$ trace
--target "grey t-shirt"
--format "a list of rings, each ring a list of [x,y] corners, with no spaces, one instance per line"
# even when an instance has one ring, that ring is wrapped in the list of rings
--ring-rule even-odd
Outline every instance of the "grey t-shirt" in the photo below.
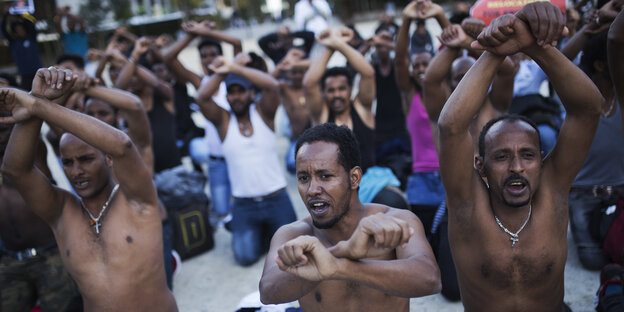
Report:
[[[586,159],[573,184],[576,187],[600,185],[611,186],[620,185],[624,185],[624,136],[622,128],[622,117],[618,103],[615,104],[616,111],[614,115],[608,118],[601,116],[597,131]]]

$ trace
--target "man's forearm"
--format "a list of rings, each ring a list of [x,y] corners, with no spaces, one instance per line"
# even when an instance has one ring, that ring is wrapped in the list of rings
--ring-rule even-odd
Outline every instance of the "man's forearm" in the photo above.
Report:
[[[309,68],[306,72],[303,81],[304,88],[318,87],[319,82],[325,70],[330,59],[334,52],[334,50],[325,47],[319,56],[315,59],[313,61]]]
[[[163,54],[163,59],[165,63],[170,63],[173,59],[177,58],[178,54],[190,43],[196,36],[189,34],[188,33],[185,37],[177,41],[167,53]]]
[[[505,58],[486,51],[476,62],[465,75],[451,95],[444,106],[438,121],[441,136],[448,134],[468,131],[471,122],[483,104],[490,84],[500,65]]]
[[[125,133],[106,124],[99,120],[82,113],[77,112],[58,105],[44,99],[37,98],[32,110],[33,115],[47,122],[60,127],[75,135],[84,141],[105,153],[114,157],[125,154],[128,148],[132,143]]]
[[[347,259],[341,259],[339,262],[339,268],[335,279],[340,280],[346,280],[364,284],[383,292],[389,295],[408,298],[424,296],[438,293],[441,289],[441,284],[439,270],[435,264],[434,260],[422,256],[404,259],[386,260],[368,260],[354,261]]]
[[[94,86],[85,90],[85,94],[91,97],[99,99],[104,101],[108,103],[112,106],[124,110],[128,110],[133,111],[142,110],[142,103],[140,99],[135,95],[129,92],[120,89],[114,88],[109,88],[101,86]]]
[[[265,272],[259,284],[261,300],[263,304],[275,304],[291,302],[299,299],[307,294],[315,288],[320,283],[306,280],[289,273],[280,270],[279,267],[275,266]]]
[[[2,165],[2,170],[6,175],[18,176],[22,173],[31,171],[34,168],[37,142],[42,124],[42,120],[38,118],[31,118],[30,120],[20,123],[15,124],[12,131],[11,136],[6,148]]]
[[[336,50],[343,54],[347,60],[347,61],[360,75],[368,77],[374,77],[374,71],[373,67],[369,64],[361,53],[344,42],[340,44],[336,47]]]
[[[232,69],[231,73],[244,77],[248,80],[254,85],[264,90],[269,91],[276,91],[278,87],[279,83],[275,78],[268,74],[259,70],[254,69],[249,67],[238,65],[234,65]]]

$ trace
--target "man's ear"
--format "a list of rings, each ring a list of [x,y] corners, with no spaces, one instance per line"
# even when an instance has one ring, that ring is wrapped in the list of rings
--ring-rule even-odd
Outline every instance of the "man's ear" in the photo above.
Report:
[[[486,185],[489,187],[488,179],[487,178],[485,174],[483,157],[479,155],[477,155],[476,157],[475,155],[474,165],[475,171],[476,169],[478,173]]]
[[[476,155],[474,161],[474,167],[477,171],[481,177],[485,178],[484,168],[484,164],[483,157],[478,155]]]
[[[109,155],[105,155],[107,165],[110,167],[114,166],[113,165],[113,160],[111,156]]]
[[[362,175],[362,171],[361,167],[357,166],[355,166],[349,171],[350,185],[352,190],[357,190],[361,181]]]

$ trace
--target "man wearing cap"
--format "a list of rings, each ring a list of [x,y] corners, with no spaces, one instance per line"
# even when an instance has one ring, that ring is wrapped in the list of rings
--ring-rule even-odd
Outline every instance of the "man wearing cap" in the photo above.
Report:
[[[243,266],[250,265],[257,261],[268,245],[273,234],[280,226],[296,221],[296,217],[291,203],[285,190],[286,181],[278,158],[274,130],[274,117],[279,102],[279,83],[267,73],[232,62],[219,56],[209,67],[215,74],[198,90],[197,101],[205,117],[214,124],[218,131],[227,165],[234,199],[232,205],[232,246],[236,261]],[[212,96],[218,89],[223,80],[227,88],[227,99],[231,107],[231,112],[224,109],[215,103]],[[259,88],[262,93],[256,105],[252,104],[254,97],[254,87]]]

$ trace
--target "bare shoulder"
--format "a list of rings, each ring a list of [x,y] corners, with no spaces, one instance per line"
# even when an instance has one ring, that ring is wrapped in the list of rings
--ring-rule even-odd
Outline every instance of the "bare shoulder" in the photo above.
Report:
[[[274,238],[280,238],[280,240],[287,240],[303,235],[314,235],[313,227],[312,222],[310,216],[305,218],[282,226],[275,232]]]
[[[409,222],[413,222],[419,220],[416,215],[412,212],[408,210],[395,208],[388,206],[380,204],[376,204],[370,203],[372,204],[366,204],[368,211],[367,215],[371,215],[379,213],[383,213],[389,216],[395,217]]]

